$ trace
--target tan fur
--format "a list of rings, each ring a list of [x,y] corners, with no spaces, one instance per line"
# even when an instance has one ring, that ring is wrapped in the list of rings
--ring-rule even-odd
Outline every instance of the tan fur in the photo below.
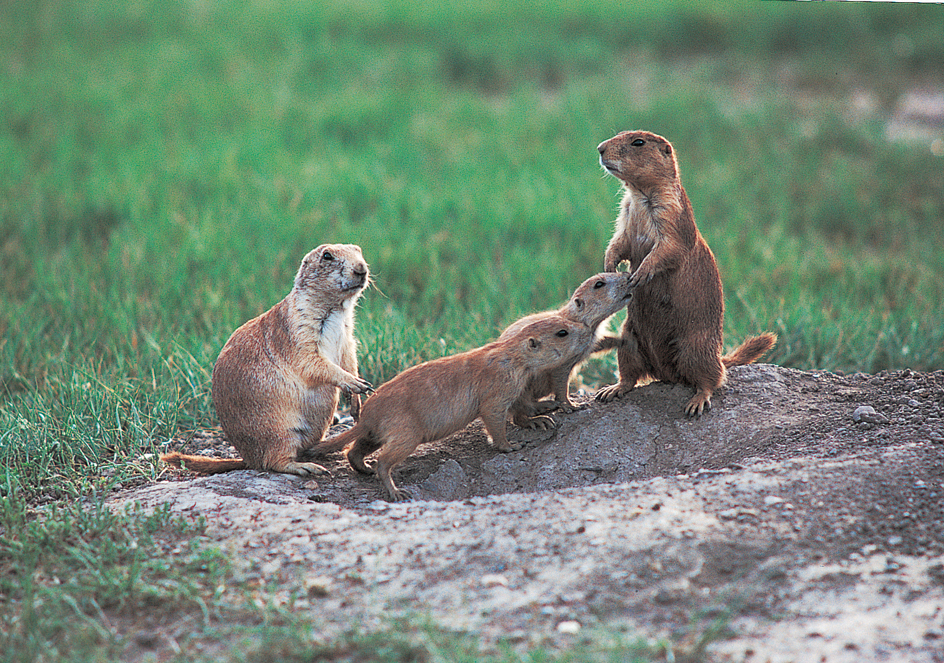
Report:
[[[622,182],[625,192],[616,222],[616,229],[605,253],[605,271],[614,271],[622,261],[629,261],[635,291],[619,341],[605,339],[602,344],[617,346],[620,383],[600,390],[596,399],[606,401],[623,396],[646,376],[662,381],[689,384],[697,390],[684,409],[688,416],[699,416],[710,403],[711,394],[725,382],[725,367],[753,362],[774,345],[777,336],[767,333],[750,338],[730,354],[722,358],[723,297],[721,279],[714,256],[695,225],[692,207],[680,180],[675,151],[667,139],[646,131],[623,132],[597,146],[603,168]]]
[[[531,322],[557,315],[587,326],[595,336],[603,322],[627,304],[632,295],[629,274],[611,272],[597,274],[584,281],[575,291],[566,304],[557,310],[533,314],[525,317],[510,325],[502,334],[500,340],[509,337]],[[517,426],[548,429],[554,426],[554,420],[543,414],[558,408],[565,412],[572,412],[579,407],[569,398],[569,384],[572,373],[591,353],[607,348],[597,348],[595,344],[586,348],[586,352],[555,368],[538,372],[530,381],[527,389],[511,408],[512,420]],[[541,400],[552,393],[553,400]]]
[[[211,459],[174,453],[161,456],[164,461],[196,471],[211,473],[250,468],[305,475],[327,472],[319,464],[297,461],[297,453],[322,441],[337,408],[340,390],[351,395],[352,413],[357,414],[360,394],[370,389],[370,384],[358,377],[354,328],[354,313],[357,300],[368,283],[368,267],[356,245],[321,245],[303,259],[289,294],[271,309],[238,328],[224,345],[212,372],[212,398],[225,435],[242,456],[242,460]]]
[[[539,371],[568,362],[594,344],[594,336],[586,326],[558,316],[552,316],[529,324],[516,333],[476,349],[421,364],[408,369],[383,385],[364,404],[360,419],[351,430],[320,443],[315,449],[325,452],[345,449],[348,460],[355,469],[368,474],[373,471],[364,461],[366,456],[377,450],[376,471],[392,501],[409,499],[409,495],[395,485],[390,472],[414,451],[419,444],[441,439],[461,429],[478,417],[482,420],[493,444],[501,451],[511,451],[521,447],[508,442],[505,427],[509,408],[523,393],[531,377]]]

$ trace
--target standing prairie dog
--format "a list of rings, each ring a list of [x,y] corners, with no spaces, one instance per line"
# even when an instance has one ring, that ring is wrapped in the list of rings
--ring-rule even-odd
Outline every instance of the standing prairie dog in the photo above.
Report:
[[[520,319],[505,329],[499,339],[504,339],[517,332],[529,323],[556,315],[586,325],[595,336],[603,322],[626,305],[632,296],[629,274],[614,272],[603,272],[588,278],[577,288],[566,304],[557,310],[533,314]],[[609,344],[604,347],[587,346],[584,353],[559,366],[538,372],[530,381],[527,389],[511,408],[512,421],[518,426],[534,428],[551,428],[555,423],[545,413],[557,408],[570,413],[579,408],[571,400],[569,394],[570,378],[575,368],[597,349],[608,349]],[[553,400],[540,400],[552,393]]]
[[[696,226],[691,203],[681,183],[675,151],[667,139],[646,131],[627,131],[599,144],[600,162],[604,170],[621,181],[625,192],[615,224],[615,232],[605,252],[605,271],[615,271],[621,261],[629,261],[635,293],[629,304],[618,350],[619,383],[599,390],[597,400],[608,401],[626,394],[646,375],[665,382],[690,384],[697,390],[684,409],[688,416],[699,416],[710,403],[711,394],[724,383],[727,367],[751,363],[773,347],[777,337],[769,332],[746,340],[730,354],[722,356],[724,306],[721,279],[714,256]]]
[[[344,448],[349,462],[358,471],[369,474],[373,471],[364,461],[366,456],[377,450],[376,470],[392,502],[410,498],[409,494],[396,486],[390,472],[421,444],[441,439],[461,429],[477,418],[481,418],[494,445],[501,451],[511,451],[521,447],[508,443],[505,427],[509,409],[525,390],[529,381],[537,372],[563,364],[584,353],[596,340],[587,326],[558,316],[550,316],[527,325],[518,332],[473,350],[423,363],[408,369],[384,384],[364,403],[360,418],[352,429],[316,445],[317,451],[328,452]]]
[[[356,414],[360,404],[359,395],[371,389],[369,383],[358,377],[354,320],[356,302],[368,283],[368,268],[358,245],[321,245],[305,256],[296,275],[293,288],[283,300],[264,313],[240,326],[223,346],[212,373],[212,399],[223,430],[243,459],[216,459],[172,453],[161,456],[166,462],[200,472],[212,473],[249,468],[304,475],[327,472],[319,464],[297,461],[297,453],[322,441],[337,408],[340,390],[351,395],[352,412]]]

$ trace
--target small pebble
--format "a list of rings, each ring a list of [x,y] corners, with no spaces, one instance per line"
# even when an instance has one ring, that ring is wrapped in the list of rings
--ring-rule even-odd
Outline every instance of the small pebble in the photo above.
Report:
[[[508,586],[508,581],[507,577],[501,574],[485,574],[481,580],[481,584],[486,587],[493,587],[497,586],[506,587]]]
[[[853,420],[858,423],[879,424],[888,422],[888,418],[881,414],[876,412],[872,406],[867,406],[863,405],[855,409],[852,416]]]
[[[902,568],[902,564],[890,557],[886,559],[885,568],[882,570],[886,573],[894,573]]]
[[[581,630],[581,625],[578,621],[572,620],[568,620],[559,623],[556,628],[559,633],[572,635],[577,633]]]
[[[853,421],[858,422],[863,421],[865,417],[876,414],[876,412],[873,407],[869,406],[858,406],[853,413]]]

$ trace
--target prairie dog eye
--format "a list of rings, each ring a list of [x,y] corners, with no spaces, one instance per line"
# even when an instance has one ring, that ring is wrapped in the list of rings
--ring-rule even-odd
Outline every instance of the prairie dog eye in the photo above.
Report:
[[[322,256],[322,260],[329,262],[333,261],[334,257],[332,253],[325,251]]]
[[[599,280],[593,285],[594,289],[598,289],[603,287],[605,286],[605,282],[601,280]]]
[[[556,331],[556,336],[561,337],[565,337],[569,335],[569,334],[568,330],[564,329],[562,329],[557,332]]]
[[[646,142],[642,139],[636,138],[638,139],[633,140],[631,144],[633,146],[643,146]]]

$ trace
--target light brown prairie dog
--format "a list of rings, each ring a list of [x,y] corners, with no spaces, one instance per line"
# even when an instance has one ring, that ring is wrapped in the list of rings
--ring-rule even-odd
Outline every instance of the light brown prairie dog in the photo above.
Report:
[[[339,401],[339,390],[351,394],[352,412],[357,414],[360,394],[370,389],[370,385],[358,376],[354,322],[356,302],[368,283],[368,268],[358,245],[336,244],[319,246],[304,257],[290,293],[271,309],[239,327],[224,345],[212,372],[212,397],[222,428],[243,459],[216,459],[172,453],[161,456],[164,461],[196,471],[210,473],[249,468],[303,475],[327,472],[319,464],[297,461],[297,453],[323,440]]]
[[[616,221],[615,232],[605,253],[605,271],[614,271],[622,261],[629,261],[635,293],[629,304],[618,350],[619,383],[598,391],[597,400],[606,401],[623,396],[646,375],[665,382],[690,384],[697,390],[684,410],[688,416],[699,416],[710,403],[711,394],[724,383],[727,367],[751,363],[773,347],[777,337],[769,332],[749,338],[731,353],[722,357],[723,300],[722,283],[715,258],[696,226],[692,207],[680,180],[675,150],[666,138],[644,131],[626,131],[598,145],[602,168],[621,181],[625,192]]]
[[[326,452],[345,448],[347,459],[356,470],[366,473],[373,471],[364,461],[367,455],[377,450],[376,471],[392,501],[408,499],[409,495],[395,485],[390,472],[422,443],[438,440],[458,431],[477,418],[481,418],[494,445],[503,452],[521,448],[508,443],[505,426],[509,408],[520,396],[535,373],[570,361],[594,343],[594,336],[587,326],[558,316],[551,316],[528,325],[516,333],[473,350],[423,363],[408,369],[384,384],[364,403],[360,418],[352,429],[318,444],[315,449]]]
[[[632,296],[629,274],[614,272],[603,272],[588,278],[577,288],[566,304],[557,310],[533,314],[520,319],[505,329],[500,338],[505,338],[517,332],[529,323],[556,315],[586,325],[595,336],[602,323],[627,304]],[[532,377],[526,390],[511,408],[512,421],[518,426],[536,428],[548,428],[554,425],[553,420],[542,414],[557,408],[569,413],[579,407],[571,401],[569,394],[570,378],[575,368],[597,349],[607,349],[611,346],[597,348],[591,345],[586,348],[586,352],[559,366],[538,372]],[[539,400],[552,394],[553,400]]]

